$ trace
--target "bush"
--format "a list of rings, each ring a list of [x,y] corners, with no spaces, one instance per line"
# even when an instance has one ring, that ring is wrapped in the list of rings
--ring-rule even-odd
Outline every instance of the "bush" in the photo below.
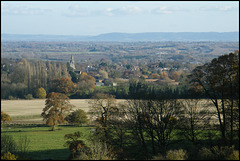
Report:
[[[73,112],[64,119],[70,123],[77,125],[80,125],[85,124],[89,122],[89,120],[87,116],[87,113],[83,110],[79,109]]]
[[[15,153],[17,150],[17,145],[15,141],[11,135],[1,134],[1,155],[2,155],[9,152],[11,153]]]
[[[116,159],[116,155],[112,147],[110,146],[106,146],[108,145],[104,142],[99,141],[95,140],[95,141],[92,140],[89,149],[90,147],[90,153],[88,152],[87,154],[88,158],[84,158],[82,159],[95,160],[114,160]]]
[[[11,96],[9,96],[8,99],[11,100],[17,100],[18,98]]]
[[[45,89],[41,87],[42,88],[38,88],[36,92],[36,97],[38,98],[45,99],[47,94],[46,95],[46,90]]]
[[[15,159],[11,159],[14,155],[13,156],[9,154],[13,154],[13,153],[18,155],[17,158],[23,160],[29,159],[27,155],[30,141],[28,137],[26,136],[20,136],[20,138],[17,143],[11,135],[2,134],[1,137],[1,156],[4,156],[5,161],[6,160],[10,160],[8,159],[10,156],[10,159],[13,160]]]
[[[166,160],[166,158],[161,154],[159,154],[155,156],[154,155],[153,159],[150,160]]]
[[[170,150],[166,153],[166,157],[165,157],[161,154],[159,154],[155,156],[154,156],[152,160],[186,160],[188,157],[188,155],[186,151],[182,149],[178,149],[180,150]]]
[[[230,158],[236,159],[238,156],[238,161],[239,159],[239,153],[237,154],[234,149],[234,146],[230,147],[224,146],[226,147],[221,147],[215,146],[211,148],[210,149],[205,147],[201,149],[200,150],[198,154],[199,155],[199,159],[208,160],[227,160],[227,159],[231,160]]]
[[[1,156],[1,160],[17,160],[17,157],[13,154],[12,154],[9,152],[6,153],[5,152],[3,156]]]
[[[227,160],[239,160],[239,151],[235,150],[234,150],[232,154],[229,155],[229,157],[227,157]]]
[[[65,140],[67,140],[64,146],[68,146],[71,153],[71,154],[68,159],[75,159],[80,156],[81,156],[85,153],[89,152],[89,148],[85,145],[84,141],[80,140],[81,136],[82,138],[82,133],[78,131],[79,132],[76,132],[72,134],[66,134],[64,137]]]
[[[29,147],[30,141],[27,135],[23,136],[20,136],[20,137],[17,143],[17,151],[18,157],[22,160],[27,160],[29,159],[28,156],[27,157]]]
[[[1,123],[4,123],[6,121],[11,121],[11,119],[10,115],[6,114],[5,112],[1,111]]]
[[[64,137],[65,140],[67,140],[65,144],[65,146],[69,147],[71,154],[68,159],[75,160],[114,160],[116,157],[115,150],[114,152],[113,147],[109,146],[104,142],[102,142],[96,138],[91,136],[88,138],[87,139],[88,144],[89,142],[89,146],[86,145],[82,139],[83,135],[81,131],[80,133],[79,131],[72,134],[66,134]]]
[[[180,150],[169,150],[166,155],[166,159],[169,160],[186,160],[188,157],[188,155],[186,151],[182,149],[178,149]]]
[[[24,98],[28,100],[34,99],[33,98],[32,94],[26,94],[28,95],[24,95]]]

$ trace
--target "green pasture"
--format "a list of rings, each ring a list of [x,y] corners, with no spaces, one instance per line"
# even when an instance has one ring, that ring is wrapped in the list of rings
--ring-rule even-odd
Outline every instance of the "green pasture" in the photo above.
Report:
[[[72,134],[75,132],[79,131],[83,133],[82,139],[85,141],[90,134],[90,132],[93,127],[80,127],[63,125],[59,125],[57,131],[50,131],[51,127],[39,124],[40,125],[34,124],[24,125],[16,124],[10,125],[12,124],[6,124],[2,129],[1,135],[7,134],[13,136],[13,139],[17,142],[26,135],[30,141],[28,149],[28,156],[33,160],[43,160],[47,159],[62,160],[66,160],[70,154],[70,151],[64,145],[66,141],[63,137],[67,134]],[[175,148],[183,147],[187,148],[191,143],[186,140],[182,138],[176,137],[179,130],[173,131],[171,142],[177,147]],[[212,141],[217,139],[221,134],[213,130],[208,131],[207,129],[199,139],[202,140],[202,143],[207,141],[208,143],[208,138],[206,134],[210,132],[210,133],[215,134]]]
[[[27,136],[27,138],[31,142],[29,143],[27,156],[32,160],[44,160],[48,159],[57,160],[67,160],[70,154],[69,148],[63,145],[67,142],[63,137],[67,134],[72,134],[75,132],[79,131],[83,133],[83,137],[81,139],[88,145],[87,139],[91,134],[91,130],[93,127],[88,126],[80,127],[65,125],[59,125],[56,131],[50,131],[51,127],[46,126],[42,124],[27,124],[23,125],[17,124],[6,124],[2,126],[1,135],[11,135],[16,142],[17,142],[24,137]],[[168,148],[169,149],[185,149],[191,151],[195,146],[193,143],[185,138],[178,135],[181,130],[176,128],[172,133]],[[221,134],[218,130],[208,130],[204,130],[200,132],[202,133],[198,136],[198,145],[204,146],[215,145],[216,146]],[[136,146],[134,141],[129,140],[125,146],[129,148],[133,148]],[[151,138],[146,140],[148,148],[151,149]],[[130,134],[131,130],[126,133]]]
[[[107,92],[109,92],[109,94],[111,90],[117,87],[105,86],[96,86],[96,91]]]
[[[67,134],[73,133],[79,131],[83,133],[83,136],[87,136],[89,135],[91,127],[83,127],[63,126],[58,126],[58,129],[55,131],[50,131],[51,128],[47,126],[41,125],[7,125],[9,126],[4,126],[1,131],[1,135],[7,134],[8,135],[12,135],[14,140],[18,143],[18,140],[24,136],[28,136],[27,137],[30,141],[28,149],[28,156],[29,156],[31,160],[43,160],[47,159],[62,160],[67,160],[67,159],[70,154],[70,152],[67,147],[64,146],[66,140],[64,140],[64,136]]]

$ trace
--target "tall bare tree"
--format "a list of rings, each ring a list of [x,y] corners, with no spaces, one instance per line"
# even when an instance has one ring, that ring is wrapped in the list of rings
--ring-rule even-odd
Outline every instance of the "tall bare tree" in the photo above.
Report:
[[[117,112],[118,114],[118,109],[117,107],[116,100],[113,95],[110,95],[102,93],[98,93],[89,101],[90,107],[89,113],[96,119],[100,126],[99,125],[99,130],[103,130],[105,139],[104,137],[103,139],[105,140],[109,138],[109,131],[108,126],[110,125],[110,121],[112,117],[114,117]]]
[[[199,66],[194,69],[189,77],[192,83],[197,82],[203,89],[206,95],[212,102],[215,106],[222,136],[222,144],[226,145],[227,141],[227,131],[230,130],[230,144],[233,144],[234,130],[237,126],[239,131],[239,114],[238,116],[239,110],[239,52],[235,51],[234,53],[226,54],[214,59],[209,63]]]
[[[135,136],[141,144],[146,154],[148,154],[149,151],[147,147],[147,137],[151,137],[152,152],[156,154],[156,148],[162,151],[164,151],[169,143],[171,139],[172,135],[172,131],[175,127],[177,122],[177,117],[181,109],[180,102],[174,99],[156,99],[158,100],[150,99],[145,100],[141,99],[128,100],[127,117],[131,123],[131,128]]]
[[[178,124],[181,129],[180,134],[181,134],[187,139],[195,144],[197,144],[199,137],[200,133],[201,135],[202,130],[204,130],[208,127],[212,117],[212,110],[210,109],[209,102],[198,99],[184,99],[183,101],[182,99],[183,112],[181,116],[180,117]]]

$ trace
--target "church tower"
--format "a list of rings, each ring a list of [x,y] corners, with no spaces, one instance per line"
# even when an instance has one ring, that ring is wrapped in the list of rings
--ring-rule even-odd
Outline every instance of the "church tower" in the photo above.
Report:
[[[72,54],[70,62],[70,66],[74,71],[76,69],[75,66],[74,62],[75,64],[74,59],[73,55]]]

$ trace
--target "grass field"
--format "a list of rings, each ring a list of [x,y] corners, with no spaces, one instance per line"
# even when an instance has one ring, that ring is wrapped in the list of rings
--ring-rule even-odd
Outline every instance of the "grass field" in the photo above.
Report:
[[[91,127],[81,127],[63,126],[59,126],[57,130],[55,131],[49,131],[49,127],[33,125],[31,126],[17,126],[16,125],[12,126],[4,127],[1,131],[1,135],[7,134],[13,136],[13,139],[17,142],[26,135],[29,140],[28,155],[29,156],[31,160],[44,160],[48,159],[61,160],[67,160],[67,159],[70,154],[70,152],[68,148],[64,146],[65,142],[64,138],[65,134],[68,134],[80,131],[83,133],[83,140],[85,140],[84,138],[89,134]]]

